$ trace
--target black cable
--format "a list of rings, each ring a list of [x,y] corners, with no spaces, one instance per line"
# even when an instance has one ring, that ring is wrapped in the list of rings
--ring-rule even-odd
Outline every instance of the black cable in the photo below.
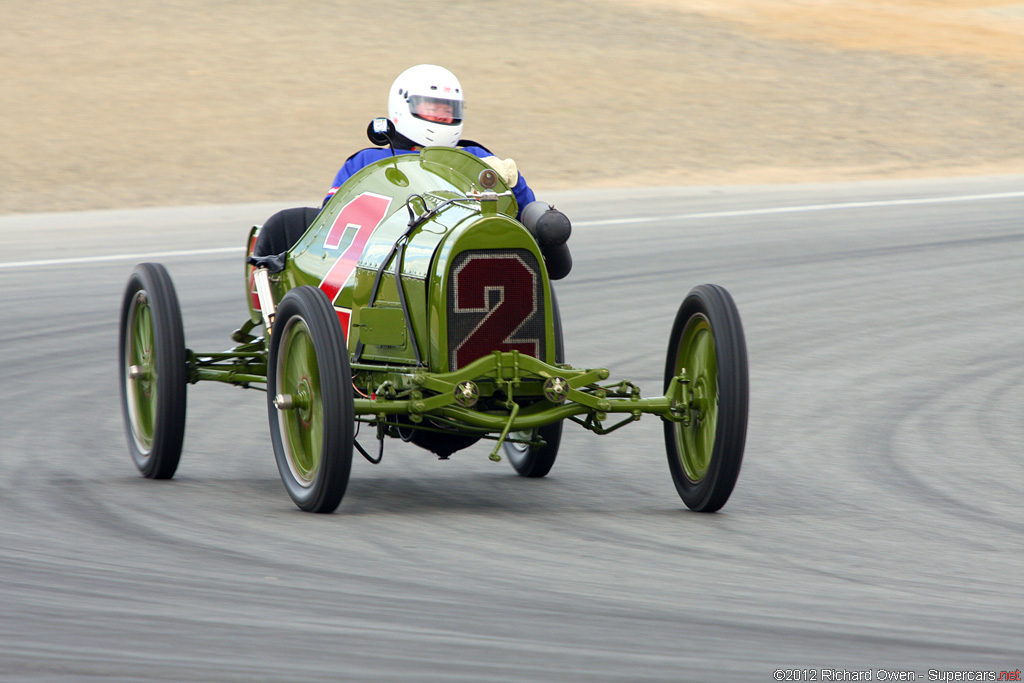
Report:
[[[379,464],[382,460],[384,448],[384,443],[383,434],[380,434],[379,438],[380,448],[378,456],[376,459],[372,458],[362,446],[358,442],[355,438],[358,434],[361,424],[357,423],[356,428],[356,432],[353,438],[353,445],[371,464]]]

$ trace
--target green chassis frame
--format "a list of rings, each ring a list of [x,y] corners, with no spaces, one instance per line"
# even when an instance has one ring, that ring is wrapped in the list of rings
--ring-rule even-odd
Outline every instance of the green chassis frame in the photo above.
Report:
[[[441,431],[421,424],[424,418],[454,427],[464,434],[498,440],[489,458],[500,461],[499,452],[504,441],[541,445],[542,440],[524,441],[508,438],[509,433],[532,430],[566,418],[597,434],[607,434],[641,418],[644,413],[657,415],[668,421],[690,425],[693,400],[685,367],[671,380],[664,396],[643,399],[638,386],[627,380],[601,386],[597,382],[607,380],[610,372],[603,368],[582,370],[566,365],[553,366],[517,351],[505,352],[496,351],[451,373],[430,373],[421,368],[352,363],[353,378],[372,390],[366,398],[353,398],[356,421],[381,426],[398,426],[387,422],[387,416],[407,415],[412,424],[403,424],[401,428]],[[267,371],[267,353],[263,339],[255,339],[223,353],[187,353],[189,383],[212,381],[265,390]],[[603,424],[609,413],[628,414],[627,418],[606,428]],[[236,340],[246,337],[253,327],[248,323],[234,335]],[[482,399],[488,399],[490,410],[474,409]],[[516,402],[523,399],[525,407]]]

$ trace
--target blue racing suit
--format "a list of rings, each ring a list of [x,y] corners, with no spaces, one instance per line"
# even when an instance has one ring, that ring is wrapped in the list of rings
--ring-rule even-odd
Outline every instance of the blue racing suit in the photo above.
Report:
[[[324,200],[324,204],[331,199],[346,180],[366,166],[377,161],[391,157],[392,153],[389,148],[366,148],[352,155],[345,163],[337,173],[330,190]],[[521,214],[524,207],[535,200],[535,196],[520,173],[515,187],[511,187]],[[458,148],[481,158],[495,156],[492,152],[481,147],[473,145]],[[419,150],[396,149],[395,154],[407,154],[418,153]]]

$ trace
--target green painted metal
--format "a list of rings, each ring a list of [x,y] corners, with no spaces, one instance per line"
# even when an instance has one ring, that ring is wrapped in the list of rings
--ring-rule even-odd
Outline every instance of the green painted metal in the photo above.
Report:
[[[702,315],[695,315],[688,323],[681,336],[675,362],[676,373],[685,371],[690,379],[690,414],[685,422],[678,422],[674,428],[681,464],[688,479],[695,483],[700,481],[708,471],[713,451],[717,426],[718,408],[717,360],[714,337],[708,320]]]
[[[465,251],[493,249],[498,246],[504,249],[523,249],[532,252],[540,264],[544,261],[535,241],[521,224],[508,217],[496,215],[480,218],[468,225],[460,224],[460,230],[454,231],[450,237],[439,245],[436,256],[437,265],[432,274],[428,314],[429,328],[432,334],[430,341],[430,367],[444,371],[449,369],[446,317],[449,305],[447,286],[449,278],[449,268],[457,255]],[[554,362],[555,341],[549,280],[546,271],[542,268],[543,287],[546,317],[546,348],[548,352],[547,362]]]
[[[357,327],[360,340],[366,345],[377,349],[376,353],[368,354],[377,357],[384,355],[384,349],[393,349],[397,352],[407,349],[408,343],[407,333],[404,323],[404,315],[400,307],[392,305],[379,305],[371,307],[361,307],[358,311],[357,321],[353,321],[352,326]]]
[[[365,192],[390,199],[385,216],[364,247],[350,279],[340,289],[333,305],[351,313],[347,339],[355,388],[364,397],[353,400],[357,420],[394,428],[396,417],[405,415],[407,427],[436,430],[435,422],[497,440],[496,453],[503,440],[567,418],[595,433],[609,433],[650,413],[681,426],[682,451],[690,454],[686,470],[698,477],[707,468],[706,431],[694,427],[715,419],[706,396],[714,379],[712,338],[710,361],[702,327],[683,339],[694,348],[680,353],[676,376],[663,396],[643,399],[638,388],[628,380],[606,385],[608,369],[577,369],[555,362],[556,345],[549,279],[542,268],[547,357],[538,359],[515,351],[493,353],[456,370],[449,368],[447,326],[449,270],[464,250],[523,249],[544,261],[533,238],[515,218],[518,209],[511,195],[487,202],[465,196],[480,191],[476,184],[480,172],[488,167],[477,157],[453,148],[428,148],[418,155],[402,155],[377,162],[355,174],[333,198],[288,255],[285,270],[270,277],[274,299],[279,302],[290,289],[303,285],[319,286],[348,243],[326,250],[324,240],[344,207]],[[281,383],[299,407],[278,411],[293,446],[289,459],[297,480],[312,482],[319,463],[318,372],[309,331],[298,321],[285,332]],[[213,381],[258,388],[267,381],[267,334],[221,353],[188,353],[190,382]],[[236,339],[250,340],[251,324],[262,330],[262,317],[253,305],[249,268],[245,271],[251,323],[236,333]],[[473,381],[480,400],[470,407],[456,401],[456,386]],[[545,398],[544,381],[552,378],[564,379],[565,392]],[[613,425],[604,424],[610,413],[625,418]],[[396,269],[400,274],[405,307],[399,292]],[[694,367],[705,369],[690,384]],[[498,194],[508,190],[499,180]],[[251,250],[254,230],[246,242]]]
[[[247,387],[265,389],[267,373],[267,356],[262,338],[241,345],[230,351],[199,354],[187,349],[186,356],[189,369],[188,378],[189,383],[194,384],[200,381],[217,381]]]
[[[354,175],[326,206],[289,253],[285,271],[270,278],[275,300],[280,300],[288,290],[301,285],[318,286],[348,244],[345,240],[335,249],[324,249],[324,241],[343,208],[365,192],[392,198],[385,217],[363,249],[354,274],[334,299],[335,307],[351,311],[351,326],[347,336],[350,352],[354,352],[361,341],[362,324],[360,309],[368,305],[379,268],[385,268],[374,305],[386,308],[401,305],[392,260],[384,264],[396,242],[408,231],[410,218],[406,198],[417,197],[411,204],[416,214],[438,207],[444,201],[481,189],[475,184],[480,172],[489,167],[478,158],[457,148],[427,148],[417,155],[400,155],[371,164]],[[441,248],[468,231],[482,229],[492,236],[495,228],[482,225],[480,203],[463,198],[432,217],[410,234],[399,265],[414,337],[427,367],[438,367],[435,362],[445,358],[443,315],[434,309],[445,301],[434,289],[445,278],[448,250]],[[361,357],[378,361],[416,363],[412,343],[402,346],[366,343]],[[512,196],[498,198],[495,215],[489,220],[503,221],[504,229],[522,232],[518,240],[539,254],[535,242],[513,218],[519,210]],[[470,238],[465,245],[482,244],[482,238]],[[509,189],[499,182],[496,193]]]
[[[452,372],[444,373],[402,372],[397,367],[370,373],[374,366],[353,366],[353,371],[364,383],[363,393],[372,398],[355,399],[354,411],[357,416],[375,416],[382,421],[393,415],[409,415],[415,421],[426,416],[442,416],[458,424],[494,432],[531,430],[572,416],[587,415],[591,418],[581,425],[593,431],[612,431],[601,424],[610,412],[629,414],[629,421],[639,420],[643,414],[654,414],[674,422],[687,419],[676,398],[679,384],[685,377],[674,379],[665,396],[643,399],[635,385],[626,381],[603,387],[597,383],[609,377],[609,370],[602,368],[584,370],[549,364],[516,351],[496,352]],[[483,399],[501,398],[495,403],[485,402],[471,408],[459,406],[456,397],[456,386],[467,381],[473,381]],[[552,377],[561,377],[569,387],[566,400],[558,405],[544,399],[543,381]]]

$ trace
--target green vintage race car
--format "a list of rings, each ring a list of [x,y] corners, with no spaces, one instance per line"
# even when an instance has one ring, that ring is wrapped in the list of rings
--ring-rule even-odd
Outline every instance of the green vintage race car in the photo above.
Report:
[[[285,488],[299,509],[327,513],[338,507],[347,487],[354,450],[379,463],[386,440],[399,437],[445,458],[481,440],[492,440],[491,459],[506,457],[522,477],[545,477],[556,458],[565,421],[603,435],[650,414],[662,419],[671,476],[684,503],[695,511],[716,511],[727,502],[739,474],[744,449],[748,408],[747,354],[740,318],[730,293],[716,285],[699,285],[683,300],[670,335],[662,395],[646,398],[629,380],[611,380],[607,368],[576,368],[564,362],[560,315],[536,232],[517,220],[517,203],[502,179],[479,158],[456,148],[436,147],[375,162],[349,179],[280,262],[245,266],[245,285],[250,317],[232,336],[236,346],[225,352],[203,353],[186,348],[180,309],[172,281],[162,264],[140,263],[129,278],[121,307],[119,356],[122,405],[129,450],[142,475],[160,480],[174,476],[180,458],[185,424],[187,385],[210,380],[266,391],[273,450]],[[377,443],[367,449],[356,440],[357,427]],[[258,227],[249,234],[250,253]]]

